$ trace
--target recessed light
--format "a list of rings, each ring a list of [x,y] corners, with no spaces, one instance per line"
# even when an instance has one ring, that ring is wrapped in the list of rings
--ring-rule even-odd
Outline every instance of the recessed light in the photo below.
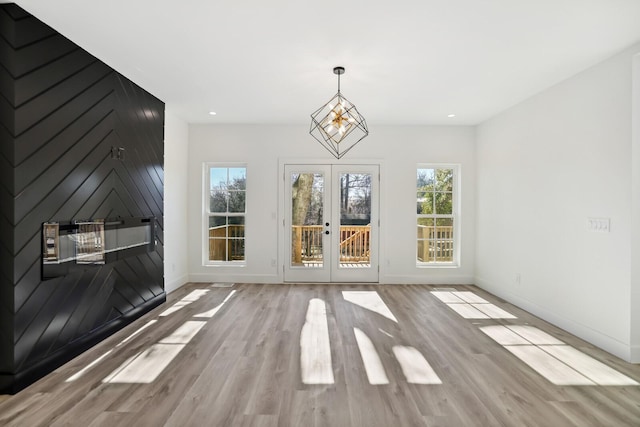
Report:
[[[447,117],[452,118],[456,116],[455,114],[448,114]]]
[[[209,115],[215,116],[217,113],[215,111],[211,111],[210,110]]]

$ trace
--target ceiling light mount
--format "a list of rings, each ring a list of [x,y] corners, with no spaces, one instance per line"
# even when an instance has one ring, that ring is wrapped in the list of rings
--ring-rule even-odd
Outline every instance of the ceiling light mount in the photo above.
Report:
[[[368,136],[368,130],[366,122],[364,118],[358,111],[355,106],[342,95],[340,91],[340,76],[345,73],[345,68],[337,65],[333,70],[334,74],[338,75],[338,91],[327,103],[311,114],[311,121],[310,134],[334,156],[339,159],[356,145],[359,141]]]

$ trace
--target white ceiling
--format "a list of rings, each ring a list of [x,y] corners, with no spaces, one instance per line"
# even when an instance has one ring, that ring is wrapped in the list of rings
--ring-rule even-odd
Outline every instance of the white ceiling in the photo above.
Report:
[[[337,78],[331,71],[337,64],[347,68],[341,83],[342,93],[357,106],[370,124],[477,124],[544,89],[640,41],[640,0],[328,0],[311,2],[304,0],[118,0],[98,1],[76,0],[20,0],[16,3],[167,103],[171,110],[189,122],[230,123],[308,123],[310,113],[330,99],[337,90]],[[211,109],[218,113],[215,117],[208,114]]]

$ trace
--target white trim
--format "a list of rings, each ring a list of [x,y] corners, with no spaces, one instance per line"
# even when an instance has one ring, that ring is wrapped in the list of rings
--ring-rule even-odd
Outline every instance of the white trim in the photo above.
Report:
[[[635,346],[631,346],[631,348],[630,353],[631,353],[629,361],[630,363],[639,364],[640,364],[640,345],[633,345]]]
[[[371,229],[370,240],[370,267],[361,269],[355,268],[340,268],[339,251],[335,249],[340,246],[340,233],[333,233],[331,241],[332,250],[331,277],[332,282],[341,282],[345,281],[379,283],[379,272],[380,224],[379,215],[380,207],[379,203],[380,187],[380,165],[361,165],[348,163],[350,164],[332,165],[332,182],[335,184],[333,188],[332,213],[334,223],[340,225],[340,215],[339,202],[341,190],[339,183],[341,174],[348,173],[365,174],[371,176],[370,191],[370,225]]]
[[[240,261],[212,261],[208,259],[209,237],[205,231],[209,228],[208,222],[211,215],[207,206],[208,202],[210,187],[210,168],[224,168],[228,169],[235,168],[244,168],[246,183],[249,183],[248,174],[249,176],[247,162],[202,162],[202,176],[201,181],[202,185],[201,194],[202,201],[201,216],[202,217],[201,234],[202,241],[201,248],[201,263],[203,267],[232,266],[244,267],[247,265],[246,252],[244,259]],[[247,213],[248,207],[246,195],[248,190],[245,186],[245,209],[244,213],[231,213],[227,212],[228,216],[244,217],[245,234],[247,227]],[[245,235],[245,251],[246,249],[246,233]]]
[[[416,163],[416,171],[419,169],[453,169],[453,204],[452,217],[454,225],[454,258],[452,262],[422,262],[418,261],[417,246],[417,227],[416,230],[416,235],[414,240],[415,244],[415,259],[416,267],[420,269],[425,268],[461,268],[461,255],[462,217],[461,200],[462,202],[461,171],[462,168],[460,163]],[[413,209],[417,208],[414,205]]]
[[[395,275],[393,274],[380,277],[380,284],[405,284],[428,285],[473,285],[475,282],[475,277],[466,275],[454,276],[447,274],[438,274],[438,271],[435,269],[430,271],[435,274],[406,275]]]
[[[334,158],[328,158],[324,159],[318,158],[280,157],[278,160],[278,206],[277,218],[279,230],[278,234],[277,265],[277,275],[279,283],[284,283],[285,255],[285,246],[287,242],[284,224],[287,211],[285,198],[286,192],[285,165],[343,165],[345,161],[339,161]],[[387,201],[385,182],[381,178],[385,176],[385,160],[378,158],[362,158],[360,159],[349,159],[348,164],[353,165],[369,165],[378,167],[379,180],[378,197],[378,217],[380,225],[378,243],[378,283],[381,283],[382,277],[386,270],[386,262],[382,261],[386,259],[385,239],[386,235],[386,227],[384,227],[386,217]]]
[[[631,227],[630,298],[631,359],[631,363],[640,363],[640,217],[640,100],[640,53],[635,53],[632,57],[632,98],[631,121],[632,133],[631,156]]]
[[[251,283],[258,284],[262,283],[275,284],[279,284],[283,283],[280,279],[279,275],[275,274],[237,274],[221,272],[214,273],[195,273],[189,274],[189,282],[205,283],[210,282],[222,282],[245,283]]]
[[[526,299],[506,291],[503,291],[500,287],[492,286],[486,280],[476,277],[476,286],[489,292],[529,312],[537,317],[550,323],[616,356],[628,362],[632,360],[632,347],[628,344],[606,335],[585,325],[581,324],[540,306]]]
[[[416,258],[416,268],[421,269],[457,269],[461,267],[459,263],[451,262],[433,262],[431,263],[427,262],[423,262],[417,261],[417,255]],[[455,235],[455,230],[454,233]]]

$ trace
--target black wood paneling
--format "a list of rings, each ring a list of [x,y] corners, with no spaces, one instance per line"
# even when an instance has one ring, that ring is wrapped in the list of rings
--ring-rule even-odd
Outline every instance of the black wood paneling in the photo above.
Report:
[[[0,282],[0,390],[17,390],[164,300],[163,269],[163,158],[164,104],[127,79],[15,5],[0,5],[0,134],[2,138],[0,152],[0,252],[2,256]],[[42,222],[106,218],[155,216],[157,241],[156,250],[98,266],[69,270],[68,275],[48,280],[41,280]],[[112,159],[111,147],[124,148],[124,159]]]
[[[0,375],[13,372],[13,315],[14,311],[13,288],[13,253],[14,239],[13,226],[14,222],[13,213],[14,178],[13,170],[14,146],[12,139],[13,135],[13,108],[15,96],[14,85],[14,80],[10,72],[12,56],[12,46],[17,44],[14,28],[15,20],[25,13],[9,5],[0,11]],[[9,383],[9,378],[4,379],[0,378],[0,389]]]

